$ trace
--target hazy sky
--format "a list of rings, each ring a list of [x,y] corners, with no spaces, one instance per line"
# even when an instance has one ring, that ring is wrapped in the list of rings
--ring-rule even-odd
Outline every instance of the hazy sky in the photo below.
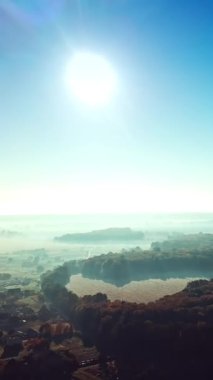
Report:
[[[213,0],[10,0],[0,0],[0,214],[108,212],[175,211],[213,211]],[[117,90],[108,105],[97,107],[87,106],[70,96],[64,82],[64,72],[68,60],[77,50],[86,50],[102,55],[110,62],[117,74],[118,81]]]

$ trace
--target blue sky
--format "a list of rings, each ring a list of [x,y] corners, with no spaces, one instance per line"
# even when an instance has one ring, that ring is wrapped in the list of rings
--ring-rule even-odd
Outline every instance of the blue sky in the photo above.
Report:
[[[40,0],[0,0],[0,139],[1,143],[0,158],[0,214],[58,213],[170,211],[213,211],[213,149],[213,4],[211,0],[60,0],[56,1]],[[91,108],[70,97],[64,85],[63,77],[66,64],[74,52],[83,49],[102,55],[111,63],[118,76],[117,93],[106,107]]]

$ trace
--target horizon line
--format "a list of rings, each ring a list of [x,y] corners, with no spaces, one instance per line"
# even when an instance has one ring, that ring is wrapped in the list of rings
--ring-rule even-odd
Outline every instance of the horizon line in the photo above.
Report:
[[[38,217],[69,216],[94,216],[121,215],[164,215],[179,214],[177,215],[184,214],[213,214],[213,210],[209,211],[196,210],[190,211],[189,210],[183,211],[179,211],[175,210],[173,211],[144,211],[134,212],[136,211],[128,212],[95,212],[93,213],[89,212],[81,213],[83,212],[76,213],[78,212],[72,213],[27,213],[21,214],[17,213],[11,214],[10,213],[6,214],[0,214],[0,217]]]

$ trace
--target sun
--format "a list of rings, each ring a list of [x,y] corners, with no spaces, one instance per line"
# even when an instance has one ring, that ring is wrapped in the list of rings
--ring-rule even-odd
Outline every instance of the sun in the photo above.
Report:
[[[65,72],[65,82],[72,95],[80,101],[88,105],[93,106],[106,105],[112,98],[115,93],[117,85],[117,76],[111,64],[103,56],[88,52],[76,52],[67,65]]]

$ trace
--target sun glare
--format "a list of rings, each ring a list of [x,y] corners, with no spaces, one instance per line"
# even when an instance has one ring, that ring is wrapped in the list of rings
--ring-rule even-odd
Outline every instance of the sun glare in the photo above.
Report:
[[[88,105],[94,106],[107,104],[111,99],[115,92],[116,88],[116,84],[117,80],[115,72],[111,64],[103,57],[97,54],[86,52],[77,52],[68,63],[65,74],[65,80],[66,84],[74,97],[78,99],[82,102]]]

